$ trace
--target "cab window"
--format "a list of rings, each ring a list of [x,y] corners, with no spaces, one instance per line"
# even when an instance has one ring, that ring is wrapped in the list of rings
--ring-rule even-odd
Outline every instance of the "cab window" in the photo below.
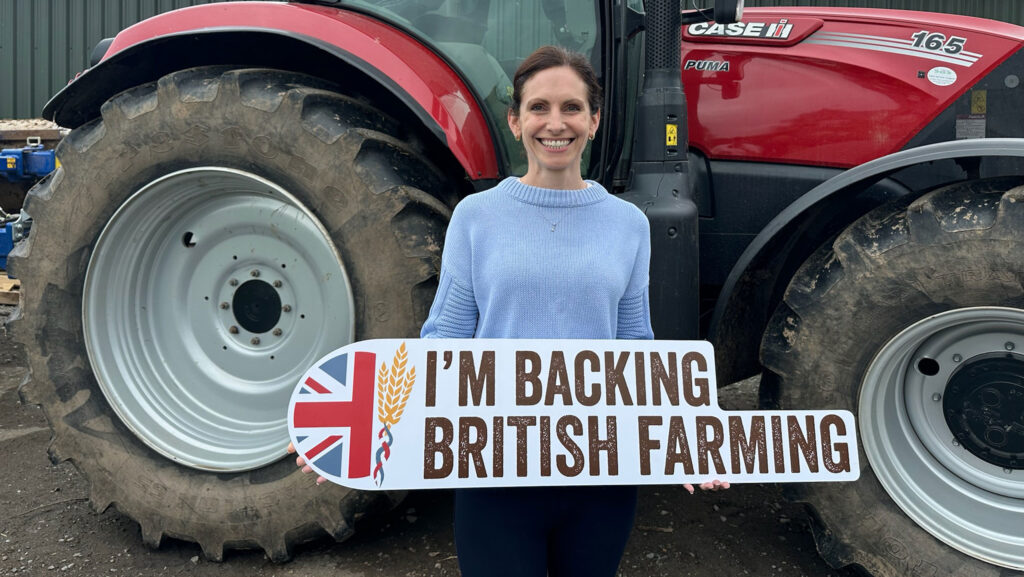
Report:
[[[497,130],[499,163],[505,167],[507,174],[523,174],[526,170],[526,159],[521,145],[515,143],[507,127],[506,116],[512,93],[511,79],[520,62],[539,46],[550,44],[563,46],[588,56],[597,71],[601,70],[597,7],[594,0],[380,0],[376,2],[356,0],[341,2],[361,11],[374,13],[428,39],[432,46],[454,64],[461,75],[471,86]],[[585,155],[583,171],[586,175],[589,155]]]

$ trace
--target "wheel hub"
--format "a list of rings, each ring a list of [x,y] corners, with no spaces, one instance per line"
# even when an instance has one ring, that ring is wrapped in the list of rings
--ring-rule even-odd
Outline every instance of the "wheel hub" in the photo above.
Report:
[[[1013,352],[1024,344],[1024,310],[1001,307],[974,307],[958,309],[927,317],[904,329],[881,347],[862,378],[858,411],[858,424],[862,445],[873,473],[897,505],[922,528],[949,545],[973,557],[1004,567],[1020,568],[1024,541],[1019,525],[1024,508],[1024,477],[1020,464],[1024,399],[1024,357]]]
[[[262,280],[250,280],[238,287],[234,294],[231,306],[235,319],[246,331],[256,334],[262,334],[274,329],[281,317],[282,311],[282,302],[277,290],[269,283]],[[280,286],[282,281],[274,281]]]
[[[320,357],[354,339],[353,293],[336,247],[323,225],[296,197],[274,183],[251,173],[224,167],[200,167],[172,173],[146,184],[119,207],[99,235],[88,265],[83,294],[83,324],[89,360],[103,394],[122,421],[145,444],[174,461],[198,469],[225,472],[255,469],[284,457],[288,438],[285,408],[298,378]]]
[[[1024,470],[1024,358],[1018,355],[1009,354],[983,355],[970,360],[957,370],[949,380],[943,402],[943,410],[948,425],[958,442],[972,454],[989,463],[1012,470]]]

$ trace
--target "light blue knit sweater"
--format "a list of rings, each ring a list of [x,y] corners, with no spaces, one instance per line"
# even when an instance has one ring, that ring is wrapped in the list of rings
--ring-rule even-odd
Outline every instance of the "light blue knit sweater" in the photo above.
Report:
[[[468,197],[456,206],[447,232],[438,291],[420,335],[424,338],[515,338],[652,339],[648,294],[650,251],[649,222],[638,208],[609,194],[600,184],[587,180],[588,187],[580,190],[555,190],[528,186],[511,176],[492,189]]]

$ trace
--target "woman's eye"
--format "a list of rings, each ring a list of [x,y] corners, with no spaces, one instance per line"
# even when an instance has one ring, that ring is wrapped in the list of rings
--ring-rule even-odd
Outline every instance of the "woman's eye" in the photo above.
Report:
[[[535,111],[540,111],[544,110],[544,106],[540,104],[535,104],[530,107],[530,110]]]

